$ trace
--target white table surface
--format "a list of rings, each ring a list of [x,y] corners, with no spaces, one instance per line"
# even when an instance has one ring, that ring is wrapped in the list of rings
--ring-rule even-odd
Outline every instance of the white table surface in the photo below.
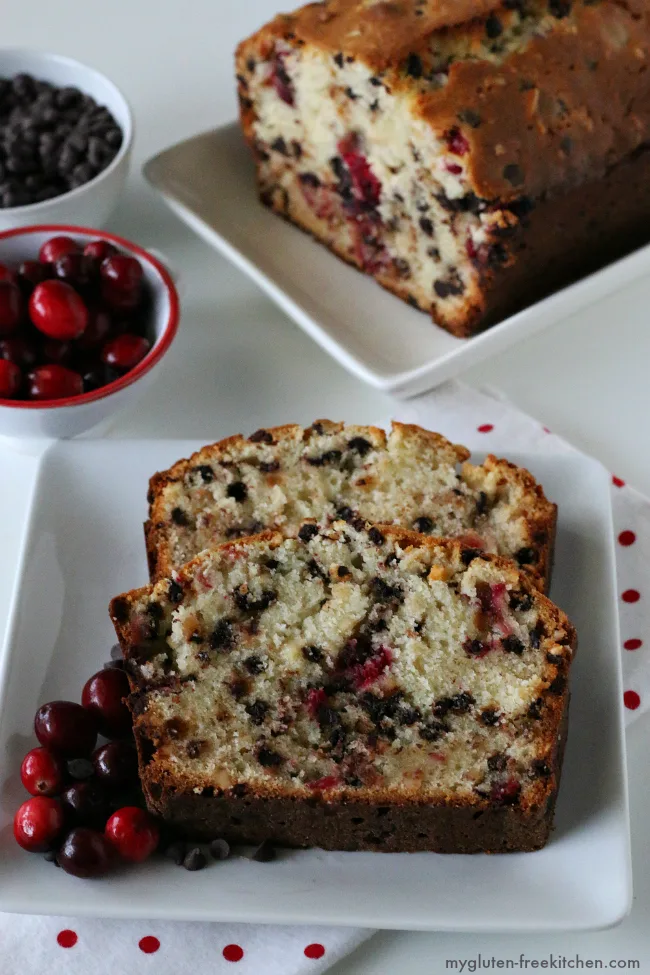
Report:
[[[123,88],[135,112],[136,138],[133,171],[125,197],[110,227],[136,241],[158,247],[172,259],[183,279],[183,313],[179,336],[154,385],[131,411],[122,415],[105,434],[114,437],[213,437],[216,420],[221,432],[249,431],[257,426],[326,416],[369,422],[391,410],[387,398],[353,380],[277,310],[247,280],[182,225],[145,185],[138,168],[147,157],[178,140],[231,119],[236,113],[231,54],[237,41],[285,6],[276,0],[114,0],[102,4],[79,0],[36,0],[2,5],[2,46],[35,46],[71,55],[104,70]],[[464,377],[469,383],[497,385],[523,408],[643,490],[650,493],[650,454],[647,449],[650,420],[650,282],[643,282],[470,371]],[[631,916],[616,929],[599,933],[536,937],[379,934],[333,970],[337,975],[391,973],[427,975],[444,971],[446,958],[518,958],[521,953],[540,960],[551,954],[596,959],[639,959],[641,971],[650,970],[650,845],[649,840],[650,778],[646,742],[648,718],[632,727],[628,737],[636,901]],[[6,450],[0,451],[0,636],[4,627],[25,508],[23,480],[33,464],[28,449],[8,463]]]

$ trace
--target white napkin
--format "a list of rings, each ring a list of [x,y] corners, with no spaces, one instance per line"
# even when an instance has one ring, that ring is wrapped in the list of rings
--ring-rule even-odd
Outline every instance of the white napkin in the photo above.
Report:
[[[301,975],[322,973],[374,932],[363,929],[320,927],[282,927],[224,924],[147,922],[0,915],[0,939],[3,975],[17,975],[45,971],[50,975],[105,975],[173,972],[182,975],[219,975],[226,972],[244,975]],[[518,451],[569,452],[575,449],[492,392],[480,392],[453,381],[428,394],[395,406],[395,418],[405,422],[415,422],[477,450],[506,454]],[[648,659],[650,611],[642,573],[643,557],[650,560],[650,502],[612,475],[612,498],[616,536],[626,713],[628,724],[650,706],[650,666]]]

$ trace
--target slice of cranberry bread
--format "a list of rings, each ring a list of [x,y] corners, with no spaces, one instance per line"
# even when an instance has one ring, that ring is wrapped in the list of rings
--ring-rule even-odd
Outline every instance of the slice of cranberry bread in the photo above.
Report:
[[[442,3],[438,0],[325,0],[277,17],[238,47],[236,62],[243,132],[253,151],[262,202],[303,229],[398,296],[431,313],[436,323],[464,337],[647,239],[650,193],[646,191],[650,133],[650,9],[647,2],[622,3],[611,0],[519,0]]]
[[[576,633],[566,617],[512,562],[462,546],[458,541],[433,539],[392,527],[336,523],[324,529],[306,521],[293,538],[269,531],[204,552],[165,580],[114,598],[109,609],[127,662],[141,779],[150,809],[190,835],[352,850],[470,852],[538,849],[548,840],[559,781],[569,696],[568,678]]]
[[[546,499],[542,489],[527,471],[490,455],[482,465],[461,464],[469,455],[468,450],[422,428],[394,423],[390,435],[375,427],[345,425],[322,420],[305,429],[295,424],[256,432],[246,440],[239,435],[211,445],[152,478],[150,486],[150,516],[145,531],[152,580],[162,577],[203,550],[234,537],[253,534],[267,528],[289,530],[310,517],[322,523],[337,518],[395,524],[427,534],[463,537],[467,544],[512,558],[525,568],[539,589],[547,586],[550,574],[557,507]]]

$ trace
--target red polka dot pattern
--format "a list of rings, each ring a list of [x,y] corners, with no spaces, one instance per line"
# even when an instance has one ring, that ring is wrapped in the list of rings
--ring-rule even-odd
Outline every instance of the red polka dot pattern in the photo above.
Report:
[[[640,697],[638,693],[634,691],[629,690],[624,692],[624,703],[627,708],[631,710],[635,710],[639,707],[641,702]]]
[[[629,603],[636,603],[640,598],[640,594],[637,590],[633,589],[628,589],[623,592],[621,597],[624,602]]]
[[[232,962],[238,962],[244,957],[244,951],[238,944],[230,944],[225,946],[222,953],[225,960]]]
[[[325,953],[325,949],[323,945],[318,943],[313,943],[306,946],[304,950],[304,955],[308,958],[316,960],[321,958]]]
[[[76,932],[70,929],[64,929],[57,934],[57,942],[61,948],[71,948],[75,946],[78,940]]]
[[[633,544],[636,540],[636,536],[634,532],[630,530],[625,530],[620,533],[618,539],[619,543],[623,546],[629,546]]]
[[[477,429],[479,433],[487,433],[491,432],[494,428],[493,424],[488,423],[480,425]]]
[[[146,936],[141,938],[138,944],[141,951],[148,954],[154,953],[160,949],[160,940],[153,936]]]
[[[638,649],[642,646],[643,640],[636,638],[632,638],[627,640],[624,644],[624,648],[629,651],[633,651]]]
[[[612,475],[612,481],[615,486],[621,488],[625,486],[625,481],[615,475]]]

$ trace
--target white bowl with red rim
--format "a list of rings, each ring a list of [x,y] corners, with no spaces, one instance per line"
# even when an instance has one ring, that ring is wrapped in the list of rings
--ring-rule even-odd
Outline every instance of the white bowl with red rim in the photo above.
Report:
[[[36,260],[41,246],[52,237],[61,235],[71,237],[82,247],[91,241],[101,239],[111,242],[123,253],[136,258],[142,266],[144,285],[149,290],[148,330],[151,343],[151,350],[133,369],[101,388],[68,398],[36,401],[0,398],[0,435],[12,437],[44,437],[63,439],[74,437],[99,424],[135,400],[152,380],[160,361],[168,350],[176,334],[180,312],[178,294],[170,272],[157,258],[141,247],[116,235],[98,230],[66,225],[40,225],[0,232],[0,263],[15,269],[23,260]]]

